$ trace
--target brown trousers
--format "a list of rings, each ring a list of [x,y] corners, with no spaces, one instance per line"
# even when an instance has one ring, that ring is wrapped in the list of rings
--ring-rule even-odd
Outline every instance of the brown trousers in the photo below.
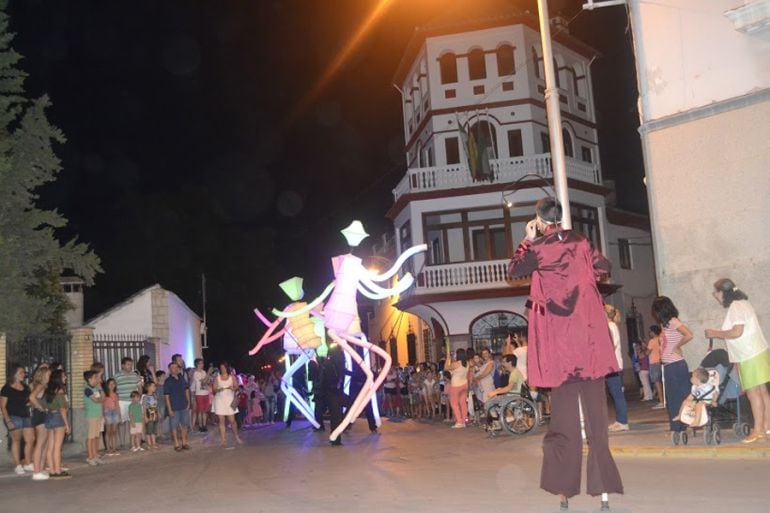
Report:
[[[580,493],[583,447],[580,425],[579,400],[581,400],[589,449],[587,467],[587,494],[595,496],[605,493],[623,493],[623,486],[619,473],[608,446],[608,417],[604,377],[600,379],[570,382],[552,389],[551,398],[551,419],[548,433],[544,436],[543,447],[544,456],[541,475],[541,488],[554,494],[561,494],[571,497]]]

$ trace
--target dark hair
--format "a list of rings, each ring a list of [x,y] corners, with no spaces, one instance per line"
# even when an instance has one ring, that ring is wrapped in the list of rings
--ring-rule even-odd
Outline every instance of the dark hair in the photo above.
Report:
[[[93,376],[97,375],[97,372],[92,370],[88,370],[83,373],[83,377],[86,382],[88,382]]]
[[[104,364],[100,362],[93,362],[91,366],[91,370],[96,371],[103,371],[105,368]]]
[[[165,371],[161,370],[157,370],[155,373],[156,378],[160,378],[160,377],[165,375],[166,373]]]
[[[671,299],[665,296],[657,296],[653,302],[652,307],[652,315],[664,328],[668,326],[670,320],[675,317],[679,317],[679,312],[671,300]]]
[[[224,366],[227,371],[228,376],[233,374],[233,370],[229,363],[225,361],[221,361],[219,364],[218,368],[222,366]]]
[[[60,391],[66,391],[66,386],[64,383],[65,372],[61,369],[54,369],[52,372],[44,394],[46,401],[50,403]]]
[[[8,376],[8,382],[10,382],[13,380],[16,373],[20,368],[26,370],[26,368],[22,365],[18,364],[14,364],[10,366]]]
[[[136,369],[140,375],[144,376],[147,371],[147,367],[150,360],[150,356],[145,354],[141,356],[138,360],[136,364]]]
[[[459,360],[464,367],[467,367],[467,354],[465,350],[461,348],[457,350],[456,355],[456,359]]]
[[[111,382],[115,383],[116,387],[116,389],[114,393],[117,395],[117,384],[115,379],[114,378],[110,378],[104,382],[103,388],[104,392],[109,396],[109,386],[110,382]]]
[[[155,383],[151,381],[149,382],[144,384],[143,389],[143,390],[146,395],[149,391],[149,389],[150,385],[154,385]]]
[[[723,294],[722,305],[726,308],[730,306],[733,301],[738,300],[747,300],[748,296],[744,292],[737,288],[734,282],[728,278],[722,278],[714,283],[714,287],[716,291],[721,291]]]
[[[121,366],[122,366],[128,362],[133,362],[133,359],[130,357],[126,357],[128,356],[121,358]]]
[[[196,358],[194,361],[194,366],[198,366],[196,365],[200,362],[204,362],[204,359],[202,358]]]
[[[130,395],[131,398],[138,397],[140,397],[141,396],[139,392],[135,390],[136,391],[132,391]]]
[[[535,209],[538,216],[544,221],[550,223],[556,223],[560,221],[562,217],[562,209],[561,207],[554,198],[546,197],[537,201]]]
[[[658,336],[661,334],[661,330],[660,326],[656,325],[652,325],[649,327],[649,331],[653,333],[654,335]]]
[[[173,354],[171,358],[172,362],[178,358],[182,358],[182,355],[178,353],[174,354]]]
[[[442,372],[444,379],[451,379],[451,372],[446,370]]]
[[[505,361],[509,363],[514,367],[516,367],[517,363],[517,357],[513,354],[507,354],[503,357]]]

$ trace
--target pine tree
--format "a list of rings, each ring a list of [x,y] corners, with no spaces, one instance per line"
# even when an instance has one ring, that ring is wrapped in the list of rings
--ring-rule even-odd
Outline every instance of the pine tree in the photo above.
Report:
[[[63,244],[56,238],[56,230],[66,225],[66,219],[57,212],[38,208],[38,187],[55,180],[62,166],[53,149],[53,143],[64,144],[64,134],[48,122],[45,111],[51,104],[47,96],[31,100],[25,96],[24,83],[26,75],[18,66],[21,57],[11,46],[14,35],[9,32],[9,19],[6,13],[6,1],[0,2],[0,332],[13,337],[61,331],[65,328],[64,315],[69,305],[59,284],[59,277],[65,272],[77,274],[90,286],[95,275],[102,272],[99,259],[87,245],[73,240]]]

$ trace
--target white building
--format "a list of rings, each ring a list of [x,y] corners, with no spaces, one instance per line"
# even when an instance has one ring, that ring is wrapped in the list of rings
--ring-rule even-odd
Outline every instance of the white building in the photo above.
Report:
[[[170,362],[173,354],[180,353],[190,367],[195,358],[201,357],[201,318],[175,294],[156,284],[136,293],[125,300],[87,322],[86,326],[93,328],[94,340],[109,343],[148,341],[154,344],[154,354],[150,354],[157,368],[165,370],[166,364]]]
[[[641,129],[654,240],[657,277],[661,293],[671,297],[680,310],[682,321],[689,325],[697,339],[685,347],[685,354],[691,366],[702,360],[706,350],[703,328],[721,326],[725,311],[711,297],[712,283],[722,277],[730,277],[748,294],[766,330],[770,316],[770,227],[770,112],[770,0],[668,0],[653,2],[629,0],[639,81]]]
[[[416,286],[397,301],[397,308],[415,316],[407,318],[419,341],[418,359],[439,357],[437,346],[448,335],[454,347],[487,346],[500,350],[509,331],[526,328],[525,303],[529,289],[528,280],[507,281],[507,262],[524,234],[524,226],[534,215],[534,202],[552,190],[545,181],[552,182],[544,92],[545,87],[540,40],[536,18],[522,12],[508,2],[478,0],[472,9],[450,11],[414,33],[394,79],[403,94],[404,129],[409,170],[393,191],[395,202],[387,215],[395,225],[395,254],[414,244],[427,243],[429,251],[412,262],[409,269],[416,277]],[[608,207],[607,199],[613,191],[602,181],[590,67],[595,51],[562,30],[555,30],[554,52],[558,76],[574,229],[586,234],[613,262],[613,282],[601,285],[606,294],[622,290],[608,299],[628,315],[633,302],[649,325],[649,305],[656,292],[649,232],[645,218]],[[394,332],[389,304],[380,304],[370,322],[370,338],[388,341],[383,335]],[[472,175],[464,137],[474,138],[479,156]],[[406,363],[405,351],[398,351],[399,362]]]

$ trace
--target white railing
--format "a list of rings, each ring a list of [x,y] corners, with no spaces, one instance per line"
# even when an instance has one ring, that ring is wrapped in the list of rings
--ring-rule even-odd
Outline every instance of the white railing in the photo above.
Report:
[[[506,277],[509,260],[498,260],[474,262],[429,266],[425,267],[417,281],[416,288],[416,293],[463,291],[505,287],[519,282],[521,280],[510,280]]]
[[[416,192],[453,189],[500,183],[514,182],[526,174],[531,173],[547,178],[552,177],[550,153],[500,159],[490,161],[492,174],[491,179],[479,180],[474,180],[465,164],[409,169],[406,174],[393,191],[394,197],[396,201],[404,194]],[[601,184],[601,178],[598,166],[567,157],[566,164],[568,178],[595,184]]]

